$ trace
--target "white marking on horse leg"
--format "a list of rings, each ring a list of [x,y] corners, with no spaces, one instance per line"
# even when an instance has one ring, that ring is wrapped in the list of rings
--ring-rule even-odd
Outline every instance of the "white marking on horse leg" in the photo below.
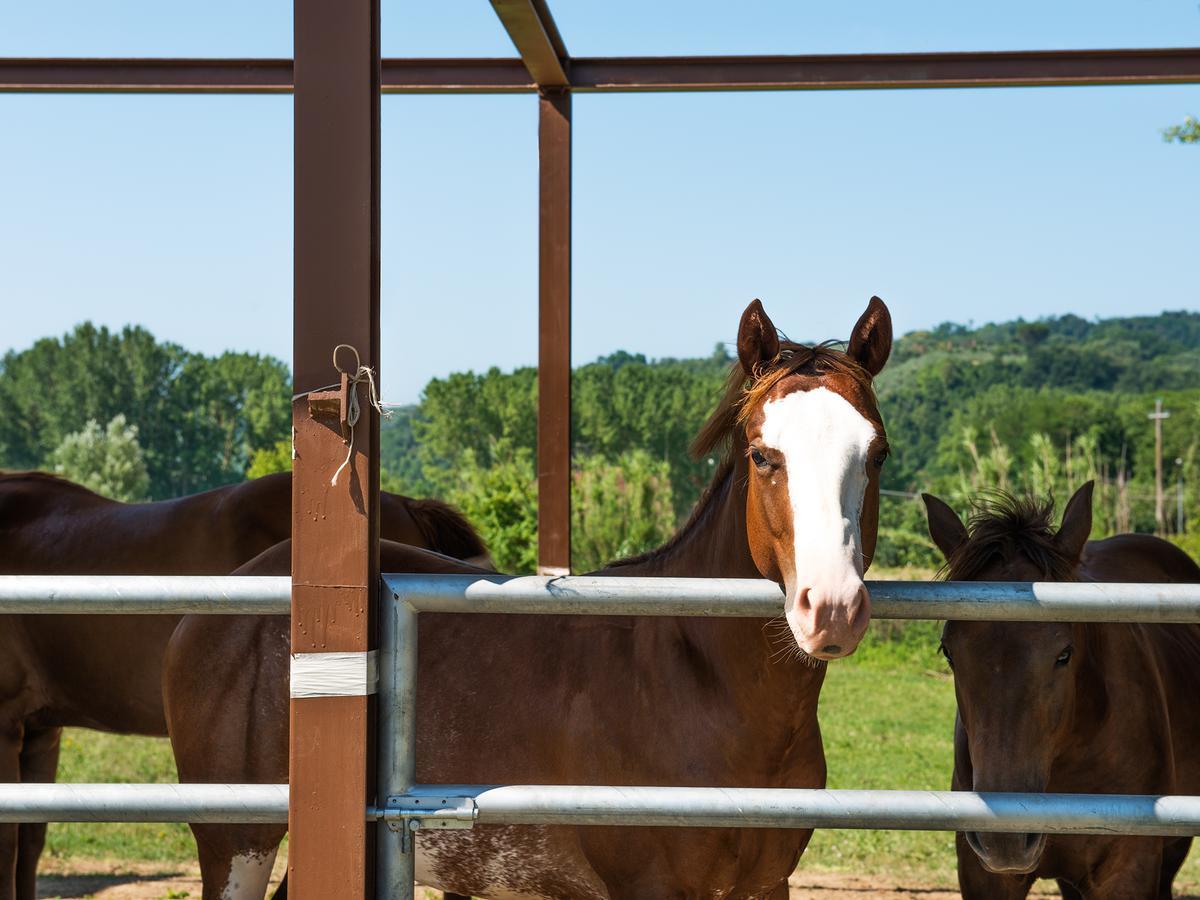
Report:
[[[273,849],[269,851],[253,852],[236,855],[232,861],[229,878],[221,894],[221,900],[263,900],[270,880],[277,850]]]

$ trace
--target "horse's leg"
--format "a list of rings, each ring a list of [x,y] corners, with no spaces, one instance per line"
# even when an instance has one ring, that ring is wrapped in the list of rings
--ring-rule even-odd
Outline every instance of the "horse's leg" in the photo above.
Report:
[[[1186,860],[1191,847],[1192,837],[1167,839],[1164,843],[1162,864],[1159,885],[1159,900],[1171,900],[1173,882],[1178,872]]]
[[[1036,879],[1034,875],[1002,875],[989,872],[985,869],[960,832],[956,837],[956,848],[958,860],[958,879],[963,900],[1024,900]]]
[[[1063,900],[1083,900],[1083,894],[1071,883],[1063,879],[1055,879]]]
[[[279,844],[286,832],[286,825],[192,825],[192,829],[197,845],[203,884],[202,900],[264,900]]]
[[[55,780],[60,750],[61,728],[26,730],[20,754],[20,780],[24,783],[51,783]],[[46,823],[27,823],[19,826],[17,868],[16,873],[17,895],[20,900],[37,900],[37,867],[45,844],[47,829]]]
[[[15,900],[19,826],[15,824],[0,824],[0,900]],[[20,759],[23,731],[20,721],[10,718],[5,727],[0,726],[0,783],[20,783]]]

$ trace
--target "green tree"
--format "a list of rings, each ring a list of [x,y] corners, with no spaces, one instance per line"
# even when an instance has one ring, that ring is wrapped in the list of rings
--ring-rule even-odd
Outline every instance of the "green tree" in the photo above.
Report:
[[[103,429],[96,420],[89,420],[81,431],[66,436],[50,456],[53,471],[110,498],[127,502],[145,500],[150,483],[141,447],[138,442],[138,427],[127,424],[123,415],[117,414]]]
[[[1182,124],[1176,125],[1163,129],[1164,139],[1169,142],[1176,141],[1180,143],[1200,143],[1200,120],[1192,116],[1187,116]]]
[[[252,479],[276,473],[292,471],[292,441],[285,439],[270,446],[256,450],[246,471],[246,478]]]
[[[80,430],[90,420],[107,422],[120,413],[137,427],[153,498],[175,496],[241,480],[255,451],[287,437],[290,421],[290,381],[286,365],[269,357],[234,352],[210,359],[170,343],[160,343],[142,327],[127,327],[116,333],[86,321],[61,338],[43,338],[24,351],[9,351],[0,362],[0,465],[16,468],[41,468],[66,436]]]
[[[577,571],[593,571],[618,558],[634,555],[664,543],[674,531],[675,517],[671,494],[670,466],[664,461],[654,458],[644,450],[634,449],[611,462],[595,455],[577,460],[573,474],[572,507],[572,566]]]
[[[537,497],[536,476],[532,453],[525,447],[513,449],[496,442],[489,450],[490,466],[479,465],[474,449],[469,449],[460,456],[454,468],[454,480],[445,497],[457,506],[482,535],[500,571],[529,575],[537,570]]]

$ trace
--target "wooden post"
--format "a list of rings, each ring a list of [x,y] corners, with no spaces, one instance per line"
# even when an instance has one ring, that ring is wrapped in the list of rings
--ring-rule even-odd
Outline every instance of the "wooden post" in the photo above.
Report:
[[[538,481],[538,568],[540,574],[557,575],[570,573],[571,393],[571,95],[566,89],[544,91],[539,97],[539,338],[537,459]]]
[[[331,359],[337,344],[353,345],[365,366],[377,367],[379,358],[379,0],[295,0],[294,203],[294,390],[299,393],[338,383],[333,392],[302,395],[293,401],[294,447],[292,577],[292,654],[359,653],[365,673],[368,653],[375,647],[378,583],[378,434],[376,413],[368,406],[365,386],[350,384],[345,389],[358,391],[362,410],[348,445],[343,436],[343,387]],[[374,826],[367,825],[365,811],[374,789],[373,690],[364,679],[364,686],[291,701],[289,895],[295,900],[372,897],[374,890]],[[344,349],[338,357],[343,368],[354,374],[354,355]],[[349,464],[330,482],[349,454]]]

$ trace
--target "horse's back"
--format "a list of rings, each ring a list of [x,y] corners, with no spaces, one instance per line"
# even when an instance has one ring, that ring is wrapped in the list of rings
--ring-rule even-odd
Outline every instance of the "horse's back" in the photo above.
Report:
[[[1105,582],[1194,583],[1200,582],[1200,566],[1182,549],[1167,541],[1152,535],[1131,533],[1088,542],[1085,548],[1082,563],[1082,575],[1086,581]]]

